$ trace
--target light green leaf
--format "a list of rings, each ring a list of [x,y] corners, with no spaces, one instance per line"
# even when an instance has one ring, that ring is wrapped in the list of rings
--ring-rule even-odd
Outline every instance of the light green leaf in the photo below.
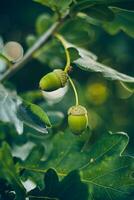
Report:
[[[113,35],[116,34],[122,30],[123,31],[129,35],[129,36],[134,37],[134,11],[130,11],[117,8],[112,8],[112,10],[113,10],[115,14],[115,18],[112,22],[108,22],[104,23],[104,25],[103,26],[106,31]]]
[[[97,57],[92,53],[84,49],[78,47],[74,45],[67,42],[68,48],[72,47],[76,49],[81,57],[77,59],[72,63],[74,63],[80,67],[82,69],[86,71],[90,71],[102,73],[103,76],[111,80],[117,80],[119,81],[133,83],[134,81],[134,77],[129,76],[125,74],[118,72],[118,71],[96,61]]]
[[[35,169],[34,166],[29,166],[29,170],[33,170],[39,172],[44,172],[50,168],[54,168],[59,176],[63,177],[73,170],[79,170],[82,182],[86,183],[89,188],[89,199],[92,200],[104,199],[107,200],[117,200],[120,198],[124,200],[129,199],[130,195],[133,190],[134,180],[133,176],[134,168],[134,158],[129,156],[123,155],[122,154],[126,147],[128,143],[128,136],[124,133],[119,133],[113,134],[111,133],[105,134],[93,144],[88,147],[86,151],[83,151],[83,147],[84,143],[80,138],[75,136],[69,132],[62,133],[62,132],[55,135],[52,141],[53,147],[52,151],[51,151],[50,155],[46,161],[40,163],[40,167]]]
[[[82,69],[86,71],[90,71],[102,73],[102,75],[106,78],[110,79],[111,80],[118,80],[118,81],[134,83],[134,78],[125,74],[121,73],[114,69],[110,68],[110,67],[100,63],[94,60],[89,57],[85,57],[85,56],[81,58],[80,58],[73,62],[77,65]]]
[[[27,125],[42,133],[48,133],[47,128],[52,126],[51,125],[51,124],[47,115],[42,108],[37,105],[30,103],[26,101],[23,101],[19,106],[17,110],[17,115],[19,118],[21,120]]]
[[[26,38],[26,42],[28,46],[29,47],[30,47],[35,43],[37,39],[33,34],[29,34]]]
[[[23,186],[17,173],[17,171],[13,162],[13,158],[12,157],[10,148],[8,144],[7,143],[3,143],[2,147],[0,149],[0,177],[7,180],[12,186],[14,189],[16,193],[16,199],[19,200],[24,200],[25,198],[25,188]]]
[[[39,16],[36,21],[36,31],[38,35],[40,35],[46,31],[47,31],[47,30],[51,25],[54,21],[54,18],[51,16],[47,14],[43,14]]]

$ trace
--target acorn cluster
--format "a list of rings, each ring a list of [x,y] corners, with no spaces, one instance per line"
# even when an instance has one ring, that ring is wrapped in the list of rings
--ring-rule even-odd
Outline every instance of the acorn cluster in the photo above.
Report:
[[[70,129],[75,135],[79,135],[87,128],[88,124],[88,117],[86,108],[80,105],[76,105],[69,108],[68,113],[68,124]],[[60,69],[57,69],[52,72],[49,73],[42,77],[39,83],[39,85],[40,89],[44,91],[48,91],[50,92],[58,89],[63,87],[67,84],[68,80],[68,76],[67,72],[64,71]]]

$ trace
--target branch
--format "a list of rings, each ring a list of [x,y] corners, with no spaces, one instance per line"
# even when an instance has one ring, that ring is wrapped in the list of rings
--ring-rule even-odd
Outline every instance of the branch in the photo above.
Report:
[[[68,16],[68,11],[61,20],[56,22],[44,33],[26,53],[21,61],[15,64],[6,71],[0,79],[0,82],[2,82],[9,78],[13,75],[19,70],[30,60],[31,60],[33,54],[42,46],[48,42],[48,41],[56,30],[58,29]]]

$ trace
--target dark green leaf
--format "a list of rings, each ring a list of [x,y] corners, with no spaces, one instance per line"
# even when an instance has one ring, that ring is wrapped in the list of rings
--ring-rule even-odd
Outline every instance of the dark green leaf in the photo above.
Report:
[[[15,167],[11,153],[11,151],[9,145],[7,143],[3,143],[2,147],[0,149],[0,177],[2,177],[2,178],[7,180],[12,186],[16,193],[16,196],[17,200],[24,200],[25,194],[25,190],[23,186],[17,173],[17,171]]]
[[[0,179],[0,200],[14,200],[15,198],[15,194],[12,187],[11,188],[11,184],[10,186],[9,184],[6,180],[2,179]]]
[[[114,10],[115,15],[115,19],[111,22],[103,23],[105,24],[103,26],[105,30],[109,32],[109,33],[113,35],[121,31],[121,30],[128,34],[129,36],[134,37],[134,11],[129,11],[121,9],[116,8],[112,8],[113,12]]]
[[[90,41],[94,39],[94,33],[95,35],[94,31],[89,23],[86,22],[86,20],[79,17],[74,17],[76,18],[73,18],[64,23],[63,26],[62,26],[60,31],[62,35],[64,35],[65,38],[71,42],[80,46],[89,46],[90,42]],[[81,27],[83,28],[80,28]]]
[[[85,10],[84,9],[84,13],[88,14],[90,17],[97,19],[100,21],[112,21],[114,18],[114,14],[111,9],[110,9],[104,5],[95,5],[97,6],[93,6]]]
[[[71,61],[72,62],[79,58],[80,56],[78,52],[75,48],[71,47],[69,48],[68,49],[70,55]]]
[[[42,108],[37,105],[24,101],[19,105],[19,106],[17,110],[17,114],[19,118],[20,119],[27,125],[42,133],[48,133],[47,128],[47,127],[51,127],[51,124],[47,115]]]
[[[33,148],[30,153],[26,159],[24,163],[28,166],[29,164],[31,166],[32,163],[33,167],[36,166],[38,166],[38,162],[40,161],[44,154],[44,148],[41,144],[40,146],[37,146],[33,147]]]
[[[129,156],[122,155],[122,153],[126,147],[128,143],[128,136],[124,133],[108,134],[104,134],[101,138],[97,140],[95,144],[91,145],[86,151],[82,151],[84,143],[80,139],[68,132],[64,133],[60,133],[54,136],[52,143],[53,145],[53,149],[47,161],[40,163],[40,167],[36,171],[40,170],[44,171],[50,168],[55,168],[55,169],[60,177],[63,177],[73,170],[79,169],[80,174],[82,182],[86,183],[89,187],[90,199],[96,199],[94,200],[103,199],[110,200],[111,198],[115,200],[121,199],[125,200],[128,199],[133,191],[134,180],[133,176],[134,166],[134,158]],[[28,170],[32,170],[32,168]]]
[[[91,26],[90,24],[85,21],[87,20],[77,17],[75,19],[71,19],[64,23],[60,31],[68,40],[75,44],[77,44],[80,46],[89,46],[90,42],[95,39],[94,38],[95,34],[93,30],[92,31]],[[65,53],[63,48],[61,44],[56,40],[52,40],[37,51],[33,56],[33,57],[39,61],[44,64],[46,64],[53,69],[58,68],[63,68],[65,64]],[[48,24],[47,23],[44,19],[46,15],[42,14],[44,15],[39,16],[39,17],[36,22],[36,31],[38,33],[44,32],[46,28],[45,27],[47,26],[43,26],[44,23]],[[33,41],[34,43],[34,38],[36,38],[34,35],[34,37],[29,35],[27,38],[27,43],[30,48],[31,45]],[[71,51],[71,60],[73,60],[74,54],[73,56],[74,52],[76,55],[77,51],[74,49],[72,53]],[[50,22],[52,21],[51,16],[50,17],[48,20]],[[80,27],[83,27],[81,30]],[[37,27],[39,27],[41,28],[37,28]]]
[[[38,168],[40,161],[44,155],[45,153],[44,148],[41,144],[39,147],[39,145],[34,147],[33,148],[25,160],[26,161],[24,161],[19,164],[21,167],[22,168],[26,165],[27,167],[32,165],[35,169],[36,167]],[[34,172],[30,171],[24,171],[22,175],[23,180],[27,180],[28,178],[32,180],[36,184],[41,187],[42,187],[43,183],[43,177],[41,173],[35,174]]]
[[[57,45],[57,42],[53,41],[51,42],[50,42],[38,50],[37,53],[34,54],[34,58],[35,58],[41,62],[41,63],[46,64],[47,62],[47,65],[53,69],[62,68],[64,66],[65,56],[63,50],[61,54],[60,50],[62,49],[59,43]]]
[[[77,0],[77,4],[75,4],[72,8],[72,12],[76,12],[83,11],[86,9],[90,8],[90,7],[98,5],[101,6],[99,5],[106,6],[115,6],[121,8],[133,10],[134,8],[134,4],[133,0],[93,0],[95,1],[91,0]]]
[[[59,200],[57,199],[64,200],[88,200],[88,189],[86,185],[87,184],[82,183],[78,174],[77,171],[73,171],[68,174],[63,180],[59,182],[58,177],[56,173],[53,169],[50,169],[46,172],[45,177],[45,188],[44,190],[40,190],[37,188],[30,192],[29,193],[30,199],[35,199],[35,200],[40,197],[40,199],[45,199],[45,197],[52,200]]]

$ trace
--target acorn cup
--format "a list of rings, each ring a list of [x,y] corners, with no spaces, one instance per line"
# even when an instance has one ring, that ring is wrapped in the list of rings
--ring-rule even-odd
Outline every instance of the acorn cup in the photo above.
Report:
[[[77,106],[72,106],[68,111],[68,123],[69,127],[73,134],[74,133],[75,135],[79,135],[82,134],[85,129],[86,131],[86,129],[88,125],[88,119],[87,112],[86,108],[80,105],[75,105]]]
[[[54,71],[47,74],[43,77],[41,79],[39,83],[39,86],[41,90],[48,91],[53,91],[63,87],[66,85],[67,81],[68,78],[67,73],[60,69],[55,69]]]
[[[4,46],[2,50],[2,54],[10,61],[14,63],[20,61],[23,57],[24,52],[23,48],[19,43],[14,41],[9,41],[11,42],[7,42]]]

